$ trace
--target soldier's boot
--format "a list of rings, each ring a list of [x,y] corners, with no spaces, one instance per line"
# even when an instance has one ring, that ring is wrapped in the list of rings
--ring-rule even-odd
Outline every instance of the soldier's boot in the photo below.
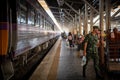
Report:
[[[98,80],[104,80],[104,77],[100,75],[97,75],[96,78]]]
[[[83,77],[86,77],[85,68],[83,66]]]
[[[99,72],[96,72],[96,78],[99,80],[104,80],[104,76]]]

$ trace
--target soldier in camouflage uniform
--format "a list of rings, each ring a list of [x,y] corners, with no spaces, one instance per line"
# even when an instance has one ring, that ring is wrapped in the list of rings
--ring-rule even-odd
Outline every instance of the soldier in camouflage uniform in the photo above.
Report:
[[[83,65],[83,77],[87,76],[85,75],[85,71],[89,60],[92,58],[94,63],[94,68],[96,73],[96,77],[100,77],[99,73],[100,71],[99,66],[99,62],[98,49],[98,39],[97,34],[98,30],[98,26],[93,26],[93,32],[90,33],[86,35],[84,42],[84,51],[83,56],[86,57],[86,63],[87,64]]]

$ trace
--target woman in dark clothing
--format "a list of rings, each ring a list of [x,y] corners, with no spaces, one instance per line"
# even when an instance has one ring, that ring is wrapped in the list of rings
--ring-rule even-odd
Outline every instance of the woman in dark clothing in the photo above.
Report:
[[[71,32],[69,32],[68,37],[69,45],[71,48],[73,44],[72,43],[73,38]]]

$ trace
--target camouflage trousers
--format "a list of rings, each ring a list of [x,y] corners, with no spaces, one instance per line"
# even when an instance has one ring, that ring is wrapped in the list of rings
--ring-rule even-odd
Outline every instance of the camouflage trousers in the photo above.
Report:
[[[91,58],[93,60],[94,64],[94,68],[96,75],[97,76],[98,76],[100,72],[99,65],[99,57],[97,53],[87,53],[86,58],[86,63],[83,67],[83,73],[85,76],[85,70],[86,72],[87,65]]]

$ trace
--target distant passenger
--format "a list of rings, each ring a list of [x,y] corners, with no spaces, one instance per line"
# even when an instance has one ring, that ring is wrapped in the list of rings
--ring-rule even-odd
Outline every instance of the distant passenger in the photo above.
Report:
[[[117,28],[115,27],[113,30],[113,32],[115,36],[115,40],[118,41],[120,40],[120,34]]]
[[[115,46],[110,49],[111,52],[108,54],[113,55],[109,57],[112,58],[114,58],[112,59],[117,61],[117,58],[120,58],[120,50],[119,46],[120,42],[120,33],[116,27],[114,29],[113,27],[113,32],[111,32],[110,37],[110,41],[111,39],[110,43],[112,43],[109,45],[113,45]],[[120,62],[120,59],[119,60]]]
[[[70,49],[73,45],[73,39],[71,31],[70,33],[69,31],[68,38]]]
[[[84,37],[81,35],[80,35],[77,40],[77,44],[78,46],[77,51],[79,51],[81,47],[82,42],[84,41]]]
[[[84,41],[84,37],[85,36],[81,35],[78,37],[77,46],[78,44],[77,51],[80,51],[81,57],[83,56],[83,49]]]
[[[95,72],[96,74],[96,78],[98,78],[102,79],[103,77],[101,75],[99,65],[99,61],[98,50],[98,46],[99,42],[98,44],[98,38],[97,34],[99,29],[98,26],[93,26],[93,31],[85,36],[84,44],[84,48],[82,61],[86,61],[86,62],[83,66],[83,77],[87,77],[86,76],[85,72],[86,74],[86,68],[88,63],[91,58],[93,59]]]
[[[115,42],[120,40],[120,36],[119,38],[120,34],[117,28],[115,28],[117,27],[113,28],[113,32],[108,33],[108,39],[110,39],[110,40]]]

